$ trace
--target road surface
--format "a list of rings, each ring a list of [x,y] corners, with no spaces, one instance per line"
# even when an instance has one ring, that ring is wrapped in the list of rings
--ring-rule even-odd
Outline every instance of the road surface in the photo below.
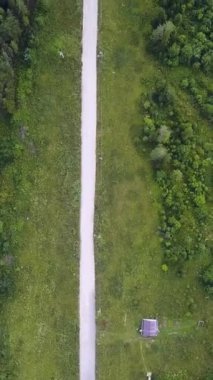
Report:
[[[95,380],[95,339],[96,335],[95,316],[95,276],[94,253],[94,243],[93,239],[94,231],[94,213],[95,191],[96,163],[96,135],[97,113],[97,62],[96,64],[97,49],[98,0],[83,0],[83,34],[82,57],[82,84],[81,147],[81,199],[80,222],[80,380]]]

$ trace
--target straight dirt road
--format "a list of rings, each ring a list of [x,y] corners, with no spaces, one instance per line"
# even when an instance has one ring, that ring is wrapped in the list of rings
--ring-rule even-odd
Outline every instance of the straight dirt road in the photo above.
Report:
[[[83,0],[83,24],[82,69],[82,121],[81,159],[81,202],[80,225],[80,238],[81,242],[80,249],[80,380],[95,380],[95,339],[96,335],[95,318],[95,276],[94,253],[94,243],[93,239],[94,231],[94,214],[95,192],[96,164],[96,135],[97,113],[97,64],[96,60],[97,54],[98,4],[98,0]]]

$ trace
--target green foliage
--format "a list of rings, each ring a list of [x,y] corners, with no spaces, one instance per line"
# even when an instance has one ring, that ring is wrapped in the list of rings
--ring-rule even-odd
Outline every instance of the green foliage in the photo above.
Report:
[[[206,72],[212,72],[213,68],[213,54],[212,31],[213,3],[210,1],[204,2],[187,0],[183,5],[181,1],[171,1],[159,0],[158,2],[162,9],[161,14],[164,14],[164,23],[162,23],[162,17],[154,18],[152,25],[154,28],[151,35],[150,44],[151,50],[165,63],[170,66],[177,66],[180,64],[191,65],[195,68],[201,68]]]
[[[161,268],[163,272],[167,272],[168,270],[168,266],[166,264],[162,264]]]
[[[13,143],[12,139],[6,138],[2,138],[0,141],[0,169],[1,171],[4,167],[12,162],[14,158],[14,141]]]
[[[15,378],[13,367],[12,360],[9,349],[9,336],[6,325],[5,320],[4,322],[1,314],[1,318],[0,339],[0,380],[13,379]]]
[[[164,144],[165,144],[169,141],[171,134],[171,132],[167,126],[163,125],[159,128],[158,142]]]
[[[160,377],[160,380],[188,380],[188,376],[187,371],[183,370],[178,370],[180,371],[173,372],[169,371],[167,374],[162,377]]]
[[[0,116],[1,120],[0,131],[0,173],[1,177],[0,200],[0,216],[1,220],[0,225],[0,295],[1,311],[4,310],[4,304],[6,300],[14,294],[15,287],[14,278],[14,265],[15,261],[14,254],[14,249],[16,246],[16,233],[20,225],[20,221],[13,223],[15,209],[14,205],[15,179],[14,173],[10,171],[9,167],[6,169],[14,160],[17,155],[18,146],[16,143],[16,138],[13,126],[10,122],[11,115],[15,113],[17,96],[16,92],[17,78],[17,68],[21,57],[21,53],[26,42],[29,31],[29,18],[30,14],[27,0],[13,0],[11,1],[1,1],[0,4]],[[13,368],[7,343],[6,328],[3,324],[1,315],[0,346],[0,379],[13,379]],[[11,183],[8,187],[4,188],[7,182]],[[4,174],[8,171],[9,174]]]
[[[198,106],[202,116],[206,117],[209,121],[213,121],[213,90],[211,87],[207,88],[205,84],[196,82],[193,78],[184,78],[181,82],[181,87],[190,94],[196,106]]]
[[[155,29],[153,31],[151,38],[152,44],[154,51],[164,51],[168,45],[172,37],[172,36],[175,32],[175,25],[170,21],[166,21],[165,23],[161,25],[161,24]]]
[[[164,82],[157,82],[156,86],[151,94],[148,95],[148,99],[152,99],[148,110],[146,109],[146,115],[143,120],[143,128],[141,132],[139,146],[145,144],[150,148],[150,156],[153,166],[156,180],[160,187],[162,192],[162,201],[163,209],[161,215],[161,222],[160,233],[165,254],[166,259],[179,267],[183,265],[184,261],[191,259],[194,255],[204,253],[208,248],[201,242],[205,240],[205,225],[207,218],[206,200],[208,196],[208,193],[205,181],[206,173],[209,163],[207,150],[200,137],[200,127],[196,124],[184,118],[176,107],[175,98],[173,94],[172,98],[168,96],[168,85]],[[184,80],[184,86],[188,86],[188,80]],[[170,91],[172,94],[173,90],[171,87]],[[171,101],[165,101],[171,98]],[[145,99],[142,104],[146,103]],[[161,110],[163,106],[163,113]]]
[[[167,156],[167,152],[166,148],[162,145],[161,144],[159,145],[152,150],[150,156],[152,161],[155,162],[159,162],[163,161],[166,157]]]
[[[74,127],[79,123],[80,95],[80,65],[73,67],[73,61],[80,63],[80,13],[75,11],[77,1],[63,1],[63,8],[59,1],[45,1],[50,7],[44,19],[35,15],[37,26],[33,28],[29,48],[25,50],[23,65],[18,63],[18,74],[16,98],[18,108],[12,118],[7,115],[5,124],[1,125],[0,153],[7,159],[7,147],[12,152],[14,159],[13,165],[4,166],[1,172],[0,207],[0,289],[0,302],[9,331],[9,347],[13,362],[0,360],[0,378],[14,379],[10,369],[14,365],[17,376],[21,378],[33,379],[36,371],[41,379],[50,379],[56,376],[62,379],[77,376],[77,314],[76,310],[77,294],[78,211],[79,147],[79,129]],[[70,53],[73,60],[67,59],[62,63],[58,56],[56,42],[61,40],[65,48],[67,58]],[[67,231],[67,222],[71,212],[73,224],[71,230]],[[49,245],[46,237],[52,234],[57,238]],[[55,255],[58,245],[62,255]],[[73,147],[71,155],[66,146]],[[38,251],[37,247],[38,241],[42,242]],[[1,138],[5,145],[1,149]],[[73,340],[73,348],[68,344]],[[16,284],[18,291],[13,292]],[[56,338],[57,344],[51,345]],[[55,288],[60,288],[56,295]],[[71,205],[67,207],[71,197]],[[23,234],[23,226],[27,233]],[[14,143],[9,147],[10,140]],[[60,173],[60,178],[54,173]],[[53,45],[55,50],[50,50]],[[33,329],[36,324],[38,329]]]
[[[166,80],[161,80],[157,81],[153,92],[152,95],[153,100],[160,106],[163,107],[163,106],[167,106],[173,103],[174,96],[172,88],[167,84]]]
[[[213,295],[213,263],[212,263],[203,271],[202,276],[202,281],[206,291],[207,291],[209,295]]]
[[[170,162],[163,162],[161,167],[150,172],[150,152],[159,144],[160,128],[165,125],[170,132],[170,138],[163,143],[168,151],[173,144],[175,131],[179,132],[172,105],[153,103],[152,95],[155,90],[155,81],[167,78],[167,87],[171,87],[174,104],[186,126],[182,132],[185,142],[196,135],[196,139],[202,146],[207,122],[202,123],[186,95],[178,86],[181,76],[184,78],[190,70],[181,68],[171,70],[164,67],[145,51],[145,46],[150,28],[149,24],[152,14],[156,23],[159,8],[155,11],[156,1],[126,0],[121,3],[114,1],[103,1],[101,48],[107,52],[107,59],[101,63],[101,101],[103,105],[102,129],[108,131],[103,137],[101,151],[105,156],[105,163],[100,165],[103,180],[98,181],[97,215],[98,242],[97,253],[97,283],[100,291],[97,295],[97,307],[101,312],[101,320],[106,321],[104,330],[98,325],[98,377],[109,379],[143,379],[147,369],[153,372],[153,379],[163,380],[167,374],[181,378],[181,370],[187,374],[186,379],[206,380],[207,366],[212,362],[207,348],[210,334],[209,324],[204,328],[196,329],[198,319],[211,318],[206,299],[198,289],[195,277],[199,265],[206,260],[206,254],[181,265],[177,262],[172,265],[167,259],[163,258],[159,243],[161,238],[164,251],[164,235],[156,228],[159,221],[156,213],[163,208],[159,198],[167,189],[153,183],[153,178],[164,176],[181,189],[186,181],[185,168],[173,168],[177,163],[172,155]],[[180,222],[175,212],[170,215],[170,223],[175,224],[177,231],[173,234],[181,245],[182,234],[184,241],[178,250],[184,255],[185,244],[193,249],[197,225],[193,214],[194,210],[189,204]],[[169,320],[160,326],[160,334],[154,343],[139,342],[135,332],[139,319],[143,314],[158,315],[161,325],[161,316],[171,316],[175,321],[172,329]],[[122,70],[112,75],[114,64],[114,50],[118,46],[132,49],[130,64],[122,66]],[[125,296],[121,298],[109,297],[111,280],[118,273],[123,274],[122,283]],[[192,321],[191,331],[180,333],[178,326],[180,319],[186,323]],[[192,312],[190,307],[191,318],[185,317],[191,297],[198,306],[197,312]],[[139,44],[133,48],[131,44],[131,34],[133,29],[140,38]],[[142,116],[137,113],[135,97],[142,92],[144,97],[139,99]],[[132,15],[133,10],[141,16],[139,31]],[[137,145],[138,155],[130,148],[129,134]],[[165,263],[169,266],[169,272],[163,273],[160,266]],[[161,226],[165,217],[164,212],[160,219]],[[198,131],[193,130],[197,119]],[[178,278],[174,273],[174,268],[178,269]],[[162,18],[159,23],[164,24],[166,20]],[[177,199],[176,203],[177,211],[179,204]],[[181,190],[177,195],[181,198]],[[108,120],[114,120],[109,125]],[[178,230],[181,222],[182,228]]]
[[[4,2],[0,7],[0,110],[2,109],[10,114],[14,113],[16,100],[16,78],[15,69],[19,56],[19,52],[23,46],[23,39],[26,40],[26,35],[29,30],[29,11],[27,7],[27,3],[23,0]]]

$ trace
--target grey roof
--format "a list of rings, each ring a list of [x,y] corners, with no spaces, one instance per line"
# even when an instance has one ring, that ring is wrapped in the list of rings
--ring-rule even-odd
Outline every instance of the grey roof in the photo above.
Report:
[[[141,325],[141,332],[142,336],[148,337],[152,337],[157,336],[159,332],[158,325],[158,321],[155,319],[143,319]]]

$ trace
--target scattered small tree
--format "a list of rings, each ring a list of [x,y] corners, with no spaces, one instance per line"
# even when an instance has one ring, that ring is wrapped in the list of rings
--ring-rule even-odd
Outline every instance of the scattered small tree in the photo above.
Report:
[[[150,156],[152,161],[155,162],[159,162],[164,160],[167,155],[167,151],[165,147],[162,145],[158,145],[157,147],[152,150]]]

